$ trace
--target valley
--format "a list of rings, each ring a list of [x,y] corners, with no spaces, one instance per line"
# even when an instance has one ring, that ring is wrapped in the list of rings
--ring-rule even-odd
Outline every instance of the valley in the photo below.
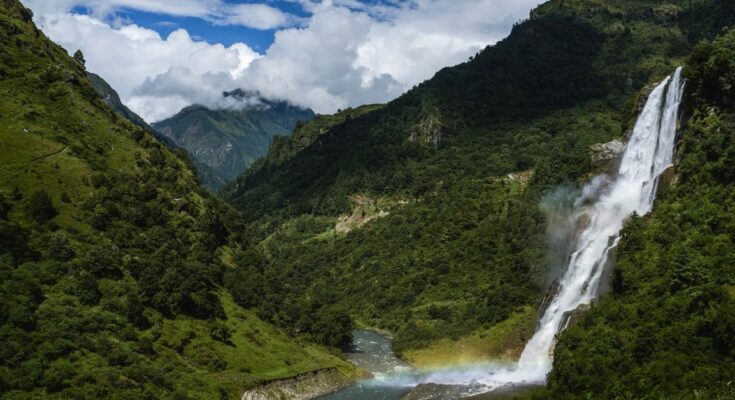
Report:
[[[439,30],[438,4],[445,13],[477,3],[418,2],[414,5],[328,2],[251,4],[213,1],[217,10],[195,15],[175,2],[100,4],[74,0],[74,7],[40,0],[0,0],[0,399],[385,399],[735,399],[735,159],[735,3],[716,0],[552,0],[524,6],[524,19],[508,23],[501,40],[481,46],[457,65],[447,64],[416,84],[405,85],[393,68],[434,50],[406,47],[406,56],[372,70],[377,51],[354,38],[373,35],[431,15],[422,32]],[[82,35],[60,34],[88,23],[134,42],[137,50],[157,46],[137,68],[106,68],[93,47],[76,52],[51,41],[87,43]],[[201,26],[223,34],[268,38],[270,46],[257,51],[222,36],[194,39]],[[253,6],[288,15],[274,28],[245,26]],[[315,42],[337,55],[336,46],[357,58],[344,63],[317,52],[318,69],[310,64]],[[466,29],[485,26],[494,9],[486,5],[480,23],[467,13]],[[176,65],[163,65],[168,45],[177,52]],[[294,59],[283,58],[288,43],[301,43]],[[133,87],[124,79],[156,66]],[[392,51],[387,41],[378,41],[380,51]],[[337,75],[346,70],[364,75]]]

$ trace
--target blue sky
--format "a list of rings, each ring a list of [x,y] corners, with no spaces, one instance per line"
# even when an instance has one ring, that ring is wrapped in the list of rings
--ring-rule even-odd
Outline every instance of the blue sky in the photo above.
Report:
[[[47,35],[71,53],[79,49],[85,54],[87,69],[100,75],[117,90],[125,104],[149,122],[154,122],[171,116],[188,105],[201,104],[211,108],[233,107],[222,98],[222,92],[238,88],[258,92],[264,97],[310,108],[319,113],[331,113],[341,108],[390,101],[413,86],[431,77],[441,68],[464,62],[479,51],[505,37],[516,22],[527,17],[530,10],[543,0],[168,0],[21,0],[35,12],[34,20]]]
[[[255,29],[240,25],[216,25],[209,21],[196,17],[183,17],[137,10],[133,8],[126,7],[116,10],[114,17],[158,32],[161,36],[166,37],[176,29],[186,29],[194,38],[212,43],[218,43],[228,46],[240,42],[245,43],[260,53],[264,53],[273,42],[276,29]],[[281,10],[286,13],[305,18],[309,16],[302,6],[294,2],[278,1],[268,1],[268,5]],[[84,6],[76,6],[72,9],[72,13],[91,15],[93,10]],[[224,1],[229,4],[262,3],[255,1],[231,1]]]

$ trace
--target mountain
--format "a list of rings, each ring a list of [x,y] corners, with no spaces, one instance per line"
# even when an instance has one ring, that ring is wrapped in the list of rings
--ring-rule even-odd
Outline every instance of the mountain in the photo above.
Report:
[[[254,98],[254,94],[237,90],[232,92],[225,92],[224,96],[242,101],[243,105],[241,109],[231,109],[213,110],[197,105],[188,107],[169,119],[153,124],[154,131],[188,152],[197,165],[203,165],[209,168],[200,177],[204,185],[216,190],[225,182],[232,181],[257,159],[265,154],[274,136],[279,135],[288,135],[298,123],[308,121],[315,116],[311,110],[297,107],[284,102],[275,102],[259,98],[256,105],[246,105],[245,101]]]
[[[198,176],[200,182],[213,191],[228,182],[207,165],[199,161],[177,145],[174,141],[152,129],[142,118],[124,105],[121,101],[117,92],[103,79],[99,76],[90,72],[86,72],[92,86],[99,94],[108,106],[117,112],[123,117],[142,128],[152,132],[158,141],[166,145],[173,150],[182,150],[193,164]]]
[[[102,78],[98,75],[87,71],[87,76],[93,88],[100,94],[107,105],[125,118],[142,128],[150,130],[150,126],[139,116],[123,104],[117,92]]]
[[[0,1],[0,93],[0,218],[0,398],[232,398],[265,381],[328,369],[349,380],[355,369],[327,348],[309,341],[318,335],[333,337],[329,332],[341,319],[341,315],[321,313],[322,321],[336,321],[313,329],[310,336],[292,335],[262,320],[270,314],[236,305],[227,287],[248,290],[230,283],[240,267],[256,261],[247,253],[253,245],[237,212],[215,199],[198,185],[195,174],[181,154],[162,146],[149,131],[122,118],[98,95],[83,66],[50,40],[32,23],[32,12],[16,0]]]
[[[447,363],[517,357],[536,325],[538,309],[566,261],[551,250],[570,238],[547,239],[547,225],[564,212],[582,182],[612,165],[593,161],[592,149],[613,148],[612,140],[624,141],[653,85],[689,60],[699,42],[712,39],[735,21],[733,2],[670,0],[551,0],[535,9],[528,20],[516,25],[510,36],[458,66],[447,68],[385,106],[321,129],[306,123],[302,129],[321,132],[302,146],[295,140],[276,144],[266,157],[222,190],[224,196],[246,219],[263,260],[246,275],[254,282],[265,282],[250,298],[237,300],[256,305],[262,298],[279,309],[278,325],[298,327],[299,317],[330,299],[362,325],[396,331],[394,348],[404,357],[416,363],[440,360]],[[678,310],[684,331],[667,329],[664,314],[657,314],[640,337],[632,327],[623,337],[614,332],[626,327],[628,306],[655,293],[644,282],[670,264],[664,237],[651,244],[656,257],[647,276],[640,276],[635,264],[618,270],[632,277],[630,298],[589,315],[612,319],[587,332],[596,320],[586,318],[561,339],[560,350],[570,354],[550,379],[561,399],[570,394],[595,398],[686,397],[688,377],[671,380],[664,374],[671,362],[686,368],[686,334],[698,345],[697,370],[693,374],[698,390],[718,390],[734,363],[729,349],[731,308],[726,293],[731,293],[733,271],[711,270],[714,288],[701,299],[697,287],[688,299],[671,297],[670,311]],[[727,217],[714,221],[710,203],[693,204],[694,186],[683,187],[693,214],[672,204],[682,215],[680,223],[696,222],[699,230],[721,234],[719,246],[728,256],[734,248],[728,240]],[[727,134],[706,140],[696,133],[682,143],[705,147],[689,160],[713,158],[711,168],[726,170]],[[633,345],[645,352],[649,337],[660,341],[661,356],[653,362],[631,361]],[[488,337],[498,343],[491,352],[466,346]],[[712,188],[710,202],[727,201],[724,189]],[[654,311],[653,301],[637,318],[642,325]],[[596,360],[597,345],[604,345],[611,358]],[[730,87],[712,76],[704,87]],[[717,64],[703,63],[713,76],[723,72]],[[720,129],[727,133],[727,124],[707,121]],[[693,276],[678,279],[697,281],[697,272],[682,272]],[[610,370],[610,374],[594,372],[599,364]],[[615,370],[616,361],[625,362],[626,371]],[[699,268],[685,260],[685,271]],[[705,105],[698,115],[706,121]],[[612,353],[625,346],[618,359]],[[673,229],[669,224],[650,229]],[[719,321],[707,325],[704,317]]]

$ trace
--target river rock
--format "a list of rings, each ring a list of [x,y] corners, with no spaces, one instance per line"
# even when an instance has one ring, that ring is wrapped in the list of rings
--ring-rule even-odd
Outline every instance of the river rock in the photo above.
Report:
[[[592,163],[597,164],[604,163],[619,159],[623,154],[627,146],[620,140],[614,140],[609,142],[590,145],[590,156]]]

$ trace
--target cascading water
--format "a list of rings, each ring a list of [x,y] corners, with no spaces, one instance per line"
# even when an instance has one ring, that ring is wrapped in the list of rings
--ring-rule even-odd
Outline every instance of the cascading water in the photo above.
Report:
[[[679,111],[684,86],[681,76],[682,69],[678,68],[674,74],[663,81],[653,90],[637,120],[616,176],[611,179],[605,175],[598,176],[585,186],[574,204],[574,217],[578,229],[564,273],[559,282],[558,289],[544,310],[536,331],[527,344],[517,364],[509,365],[490,364],[469,366],[422,374],[415,372],[391,374],[383,377],[373,384],[388,387],[411,387],[423,383],[457,385],[467,388],[438,398],[454,398],[517,386],[543,384],[552,367],[553,351],[558,333],[565,328],[570,314],[590,304],[598,295],[601,280],[612,249],[618,245],[620,232],[626,219],[635,212],[643,216],[652,209],[659,177],[672,163]]]
[[[569,314],[592,302],[598,294],[601,278],[611,250],[618,244],[620,231],[626,219],[635,212],[641,215],[648,213],[652,208],[659,176],[672,162],[678,119],[678,112],[683,92],[682,69],[678,68],[673,76],[666,79],[654,89],[637,121],[616,176],[611,183],[603,176],[593,179],[584,189],[575,203],[577,220],[585,220],[585,226],[576,239],[566,270],[559,283],[558,291],[546,308],[539,322],[537,330],[524,349],[516,368],[493,373],[480,383],[492,387],[513,383],[543,383],[552,366],[553,350],[557,335],[563,328]],[[598,192],[607,182],[607,189],[592,204],[588,204],[592,193]]]

